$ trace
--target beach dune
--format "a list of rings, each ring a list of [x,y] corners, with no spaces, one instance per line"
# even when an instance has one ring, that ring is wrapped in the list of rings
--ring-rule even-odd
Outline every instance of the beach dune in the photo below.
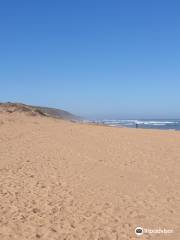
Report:
[[[69,240],[73,239],[86,240],[125,240],[136,239],[135,228],[139,226],[145,229],[161,229],[172,230],[171,233],[145,233],[138,239],[180,239],[180,132],[169,131],[117,128],[76,123],[39,115],[31,116],[21,112],[8,113],[3,111],[0,115],[0,240],[9,240],[41,239],[46,240]]]

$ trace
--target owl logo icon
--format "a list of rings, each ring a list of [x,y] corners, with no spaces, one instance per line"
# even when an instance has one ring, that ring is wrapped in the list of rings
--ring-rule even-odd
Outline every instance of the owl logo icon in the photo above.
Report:
[[[142,227],[138,227],[135,229],[135,233],[138,237],[139,236],[143,235],[143,228]]]

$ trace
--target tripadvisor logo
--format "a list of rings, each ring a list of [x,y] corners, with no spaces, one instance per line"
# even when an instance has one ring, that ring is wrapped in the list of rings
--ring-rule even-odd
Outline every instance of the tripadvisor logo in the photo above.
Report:
[[[139,236],[143,235],[143,228],[142,227],[138,227],[135,229],[135,233],[138,237]]]

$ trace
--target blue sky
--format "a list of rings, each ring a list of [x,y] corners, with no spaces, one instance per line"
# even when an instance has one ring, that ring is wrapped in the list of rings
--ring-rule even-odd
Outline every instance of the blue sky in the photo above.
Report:
[[[1,0],[0,5],[0,101],[13,101],[61,108],[85,117],[112,118],[180,118],[180,1],[153,0],[149,1],[141,0],[128,0],[124,1],[118,0],[68,0],[64,1],[58,0],[33,0],[29,1],[19,0]]]

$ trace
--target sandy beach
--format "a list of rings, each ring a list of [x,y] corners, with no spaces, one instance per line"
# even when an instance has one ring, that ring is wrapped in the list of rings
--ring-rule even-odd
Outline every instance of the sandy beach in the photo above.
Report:
[[[136,239],[135,228],[139,226],[148,229],[162,229],[173,230],[173,233],[165,234],[154,234],[146,233],[142,235],[138,239],[180,239],[180,132],[176,131],[145,130],[139,129],[118,128],[75,123],[41,116],[29,116],[23,113],[16,113],[12,114],[2,113],[0,117],[0,240],[24,240],[28,239],[59,240],[125,240]]]

